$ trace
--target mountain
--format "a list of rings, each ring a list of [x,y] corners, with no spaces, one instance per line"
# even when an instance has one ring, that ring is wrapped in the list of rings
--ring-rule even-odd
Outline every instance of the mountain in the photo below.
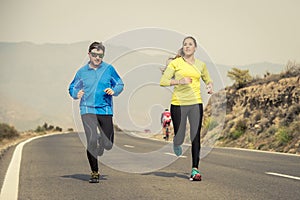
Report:
[[[87,52],[90,41],[83,41],[78,43],[66,44],[36,44],[28,42],[12,43],[0,42],[0,88],[1,96],[0,119],[14,125],[20,130],[32,129],[44,122],[50,123],[65,128],[78,126],[76,119],[74,125],[74,119],[73,115],[78,118],[77,102],[73,101],[68,94],[68,86],[78,69],[88,61]],[[139,130],[150,129],[154,132],[160,130],[160,126],[159,117],[162,110],[169,105],[170,98],[172,89],[162,88],[158,85],[161,74],[160,68],[165,65],[166,60],[170,55],[170,53],[159,50],[144,49],[140,50],[132,50],[125,47],[114,44],[105,44],[107,51],[104,61],[111,62],[124,80],[125,84],[125,90],[120,96],[115,98],[115,120],[122,128]],[[220,90],[225,85],[229,85],[233,82],[227,79],[226,75],[231,66],[208,64],[208,67],[212,75],[215,80],[216,90]],[[253,75],[262,75],[267,71],[272,73],[283,70],[283,65],[268,63],[257,63],[249,66],[237,66],[242,68],[249,67],[250,71]],[[205,101],[208,101],[209,96],[204,94]]]

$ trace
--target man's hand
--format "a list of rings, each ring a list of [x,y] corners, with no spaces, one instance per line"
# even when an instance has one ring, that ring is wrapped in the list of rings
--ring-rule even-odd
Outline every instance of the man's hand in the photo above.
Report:
[[[104,91],[105,93],[109,95],[113,95],[114,93],[114,91],[110,88],[106,88]]]
[[[84,94],[84,92],[85,91],[81,90],[77,93],[77,98],[80,99],[81,99]]]

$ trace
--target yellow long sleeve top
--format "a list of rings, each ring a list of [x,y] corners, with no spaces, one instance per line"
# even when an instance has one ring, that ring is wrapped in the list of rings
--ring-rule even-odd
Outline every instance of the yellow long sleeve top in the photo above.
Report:
[[[200,88],[200,78],[207,84],[212,82],[208,71],[205,63],[195,58],[195,63],[192,65],[187,62],[181,57],[179,57],[170,62],[163,74],[160,81],[160,86],[170,86],[171,79],[179,80],[185,77],[189,77],[192,79],[192,83],[184,85],[175,85],[172,96],[171,105],[190,105],[202,103],[201,93]]]

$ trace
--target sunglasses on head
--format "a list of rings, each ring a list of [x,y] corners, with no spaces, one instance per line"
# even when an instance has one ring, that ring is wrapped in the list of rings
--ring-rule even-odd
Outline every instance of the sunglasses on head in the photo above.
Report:
[[[103,52],[101,55],[101,53],[97,53],[91,52],[90,53],[91,56],[97,58],[95,57],[99,56],[99,58],[103,58],[104,56]]]

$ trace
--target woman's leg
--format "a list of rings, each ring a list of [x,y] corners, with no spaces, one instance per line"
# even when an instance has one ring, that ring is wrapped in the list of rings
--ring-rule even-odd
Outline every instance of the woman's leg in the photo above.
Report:
[[[200,135],[202,122],[203,110],[203,106],[202,104],[198,104],[196,105],[192,105],[190,110],[188,114],[189,124],[190,122],[190,137],[192,144],[192,149],[191,147],[192,155],[192,167],[194,168],[198,168],[200,159],[200,150],[201,146],[200,139]]]
[[[183,144],[185,136],[186,126],[187,118],[186,114],[187,114],[183,106],[171,105],[171,116],[174,129],[174,138],[173,142],[174,146],[179,146]]]

